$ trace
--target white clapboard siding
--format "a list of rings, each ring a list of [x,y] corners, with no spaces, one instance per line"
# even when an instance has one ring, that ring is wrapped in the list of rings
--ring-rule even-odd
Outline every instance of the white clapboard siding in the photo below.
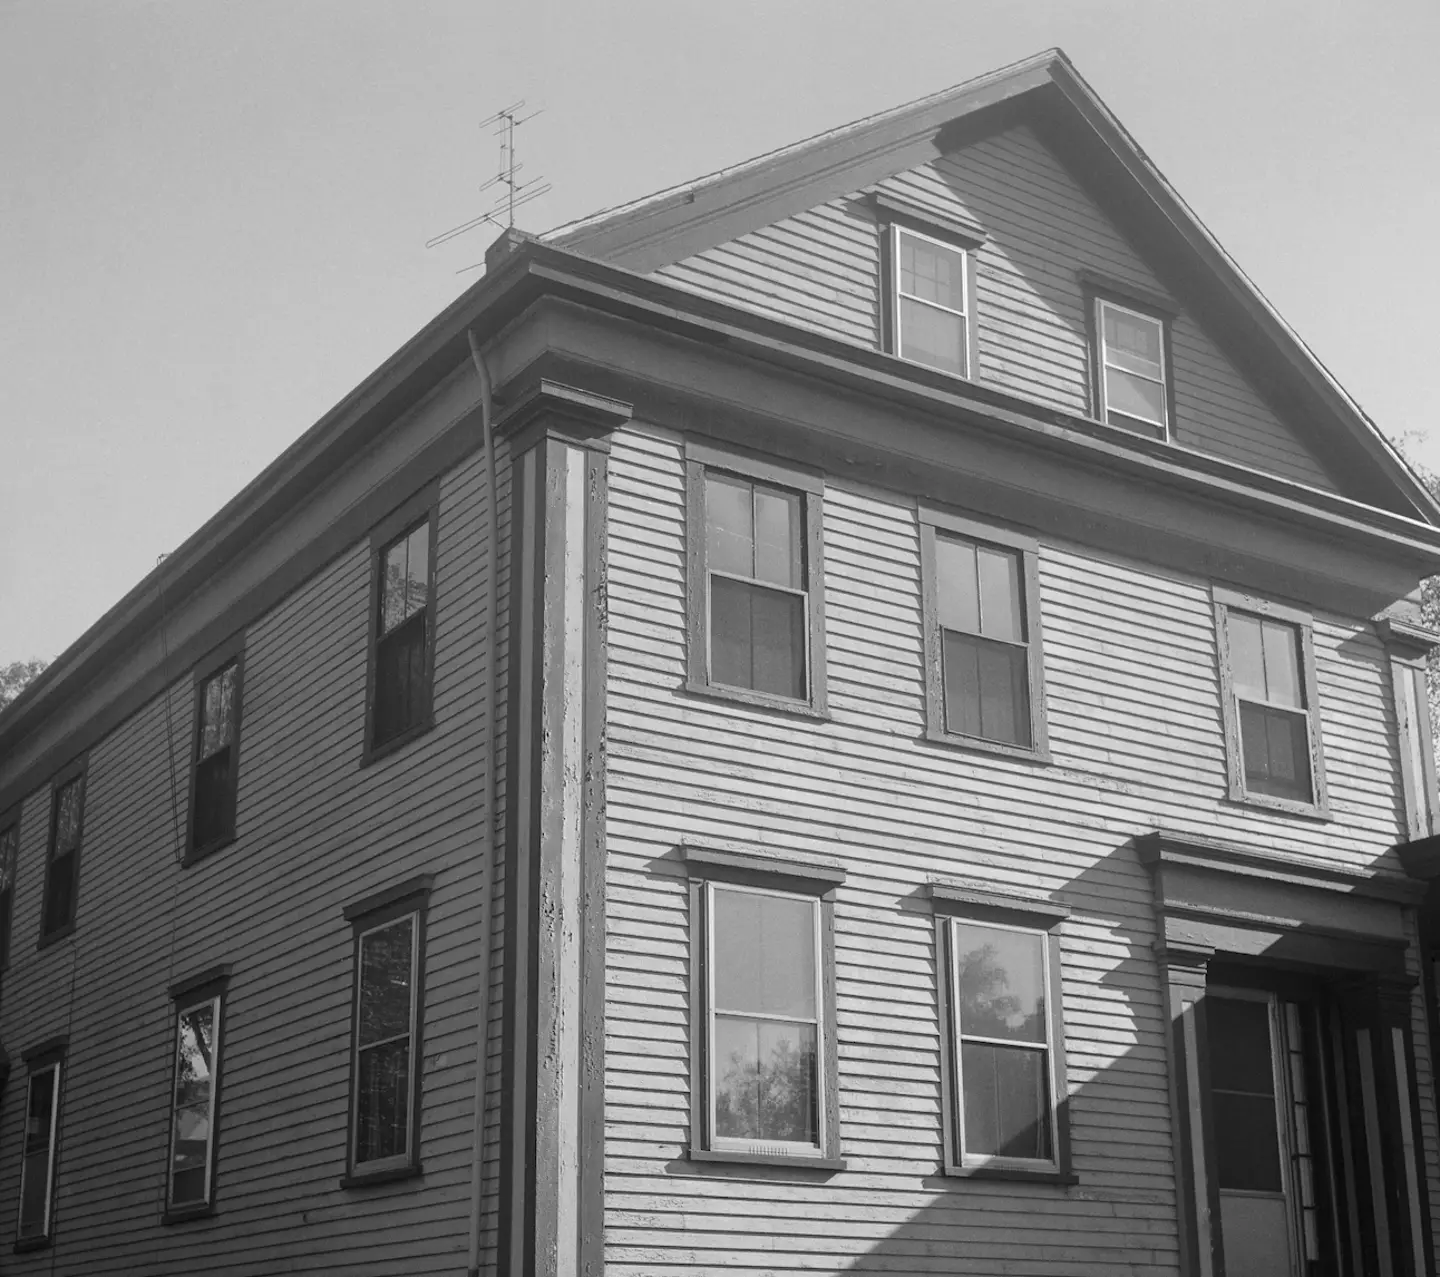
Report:
[[[77,924],[74,937],[37,953],[49,790],[25,799],[12,950],[0,1023],[11,1057],[53,1034],[68,1031],[52,1249],[7,1260],[7,1271],[65,1274],[442,1274],[464,1270],[467,1255],[477,1032],[478,910],[483,888],[483,765],[490,729],[480,672],[490,628],[485,547],[489,480],[478,455],[444,476],[440,494],[434,731],[383,762],[361,767],[370,576],[368,541],[358,542],[250,627],[246,637],[236,842],[189,869],[181,870],[193,702],[190,671],[179,669],[167,697],[149,703],[90,752]],[[352,932],[342,906],[422,871],[436,875],[427,921],[421,1123],[423,1180],[344,1191],[353,977]],[[174,1029],[168,984],[220,962],[233,964],[222,1032],[217,1215],[208,1221],[162,1227]],[[496,929],[493,952],[484,1254],[494,1263],[502,930]],[[0,1239],[7,1251],[14,1236],[25,1072],[18,1062],[0,1133]]]
[[[1024,126],[1002,132],[879,183],[877,187],[939,217],[966,222],[986,235],[977,259],[978,379],[1072,414],[1090,413],[1089,337],[1079,270],[1088,269],[1153,294],[1167,293],[1157,277],[1034,133]],[[880,240],[874,215],[861,197],[835,200],[662,268],[656,273],[687,288],[781,320],[872,348],[880,345]],[[1281,421],[1210,338],[1182,311],[1172,325],[1177,443],[1328,490],[1336,486],[1292,425]]]
[[[685,694],[683,465],[677,437],[655,427],[621,431],[611,452],[608,767],[607,1270],[610,1274],[842,1272],[1173,1273],[1178,1265],[1165,1031],[1150,880],[1128,842],[1160,825],[1367,870],[1398,832],[1397,781],[1386,708],[1384,655],[1366,621],[1318,615],[1314,635],[1334,821],[1306,821],[1228,804],[1212,606],[1208,582],[1046,539],[1039,551],[1052,764],[1018,762],[924,742],[918,541],[914,509],[899,495],[833,483],[823,498],[830,722],[817,723]],[[848,872],[835,904],[838,1057],[844,1170],[825,1181],[688,1166],[688,896],[675,846],[685,840],[725,839],[782,853],[838,858]],[[937,1021],[932,917],[922,899],[927,876],[941,872],[1062,899],[1074,910],[1061,933],[1074,1188],[940,1178],[942,1050]]]

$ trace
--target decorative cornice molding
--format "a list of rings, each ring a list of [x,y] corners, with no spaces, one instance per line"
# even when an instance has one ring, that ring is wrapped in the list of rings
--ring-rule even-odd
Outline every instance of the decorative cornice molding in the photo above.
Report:
[[[1374,618],[1377,633],[1385,644],[1415,655],[1423,655],[1440,646],[1440,633],[1400,616],[1384,615]]]

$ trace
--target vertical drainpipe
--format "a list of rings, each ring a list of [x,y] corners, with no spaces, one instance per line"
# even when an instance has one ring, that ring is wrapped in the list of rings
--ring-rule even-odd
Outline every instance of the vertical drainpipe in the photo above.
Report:
[[[484,807],[486,823],[483,844],[485,868],[481,891],[480,956],[477,998],[476,1061],[468,1277],[479,1277],[482,1229],[486,1073],[488,1065],[488,1035],[491,933],[494,903],[493,888],[495,869],[495,731],[496,647],[498,639],[498,482],[493,432],[493,384],[473,331],[467,330],[470,353],[479,378],[481,393],[480,410],[488,486],[488,529],[487,533],[488,629],[485,646],[484,703],[488,721],[484,759]]]

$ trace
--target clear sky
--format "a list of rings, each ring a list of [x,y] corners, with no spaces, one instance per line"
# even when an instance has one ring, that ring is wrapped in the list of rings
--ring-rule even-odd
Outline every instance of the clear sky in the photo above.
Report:
[[[544,174],[554,191],[525,210],[521,225],[537,231],[934,91],[1058,44],[1272,302],[1391,436],[1413,435],[1419,457],[1439,468],[1434,301],[1440,282],[1440,81],[1432,67],[1440,26],[1437,0],[936,0],[767,0],[511,0],[170,0],[0,0],[0,661],[58,654],[310,424],[473,280],[488,231],[427,251],[424,241],[482,209],[476,187],[496,170],[496,142],[478,121],[519,98],[545,111],[520,131],[524,176]]]

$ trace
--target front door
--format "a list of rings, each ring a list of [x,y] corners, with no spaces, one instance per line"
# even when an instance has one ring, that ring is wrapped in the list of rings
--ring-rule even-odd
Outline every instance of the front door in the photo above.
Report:
[[[1311,1174],[1304,1067],[1300,1067],[1299,1008],[1260,991],[1211,990],[1206,999],[1213,1130],[1226,1277],[1302,1277],[1308,1214],[1313,1214],[1313,1185],[1304,1182]]]

